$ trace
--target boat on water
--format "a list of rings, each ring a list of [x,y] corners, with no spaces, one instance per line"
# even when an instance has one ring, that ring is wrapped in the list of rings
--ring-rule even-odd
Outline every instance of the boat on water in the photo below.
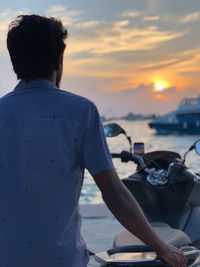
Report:
[[[182,133],[199,134],[200,132],[200,96],[196,97],[198,98],[186,98],[182,100],[176,111],[174,111],[164,115],[158,117],[154,120],[149,123],[149,127],[154,129],[156,130],[158,134],[170,133],[179,132],[177,133]]]

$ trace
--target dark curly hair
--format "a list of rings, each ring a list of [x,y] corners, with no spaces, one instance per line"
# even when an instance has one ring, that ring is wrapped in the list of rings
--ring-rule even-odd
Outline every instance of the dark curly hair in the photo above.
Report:
[[[66,46],[64,42],[68,35],[67,29],[64,28],[61,22],[55,18],[36,15],[19,15],[15,21],[12,21],[9,27],[7,38],[7,46],[13,66],[13,68],[16,74],[18,79],[23,79],[27,81],[39,78],[48,78],[53,72],[53,71],[58,69],[59,63],[63,53]]]

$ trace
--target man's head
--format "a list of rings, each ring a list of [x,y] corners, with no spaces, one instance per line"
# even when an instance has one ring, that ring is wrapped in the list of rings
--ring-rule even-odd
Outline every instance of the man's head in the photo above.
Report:
[[[57,76],[56,79],[56,83],[58,86],[61,78],[62,70],[62,65],[63,53],[66,45],[65,45],[64,41],[67,37],[67,30],[65,29],[60,21],[54,18],[47,18],[42,16],[34,15],[21,15],[14,21],[9,25],[9,29],[7,37],[7,46],[13,66],[13,68],[16,74],[18,79],[23,79],[27,81],[39,78],[44,78],[48,79],[50,77],[56,72]]]

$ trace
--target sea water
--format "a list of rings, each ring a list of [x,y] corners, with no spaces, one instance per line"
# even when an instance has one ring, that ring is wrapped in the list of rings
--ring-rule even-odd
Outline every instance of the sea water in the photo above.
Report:
[[[168,150],[177,152],[182,156],[191,146],[197,139],[200,139],[200,135],[180,135],[175,134],[165,135],[157,135],[154,130],[150,129],[148,126],[148,121],[129,121],[121,120],[115,122],[125,129],[128,136],[131,136],[133,142],[143,142],[145,145],[145,152],[148,152],[158,150]],[[82,234],[90,250],[96,253],[111,247],[116,233],[124,230],[114,217],[100,218],[83,218],[82,230]],[[83,188],[80,200],[80,204],[99,204],[103,202],[101,196],[101,194],[98,189],[89,173],[86,170]],[[119,153],[123,150],[129,151],[129,145],[125,136],[121,134],[119,136],[111,138],[107,138],[108,145],[111,152],[115,153]],[[123,163],[118,159],[112,159],[120,178],[124,178],[127,177],[134,172],[136,167],[133,162]],[[188,156],[186,160],[186,165],[193,170],[199,172],[200,158],[193,150]],[[100,265],[94,261],[94,257],[91,257],[88,267],[96,267]]]

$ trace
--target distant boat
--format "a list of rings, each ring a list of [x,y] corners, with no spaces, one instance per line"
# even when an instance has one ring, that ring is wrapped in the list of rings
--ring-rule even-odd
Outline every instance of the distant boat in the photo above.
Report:
[[[157,117],[157,118],[149,123],[149,126],[157,131],[157,133],[163,134],[164,133],[172,133],[174,132],[183,133],[200,134],[200,96],[196,98],[186,98],[182,100],[176,111]]]
[[[155,119],[156,116],[153,114],[146,115],[138,114],[129,113],[128,115],[127,113],[127,115],[120,118],[121,119],[129,121],[141,120],[154,119]]]

